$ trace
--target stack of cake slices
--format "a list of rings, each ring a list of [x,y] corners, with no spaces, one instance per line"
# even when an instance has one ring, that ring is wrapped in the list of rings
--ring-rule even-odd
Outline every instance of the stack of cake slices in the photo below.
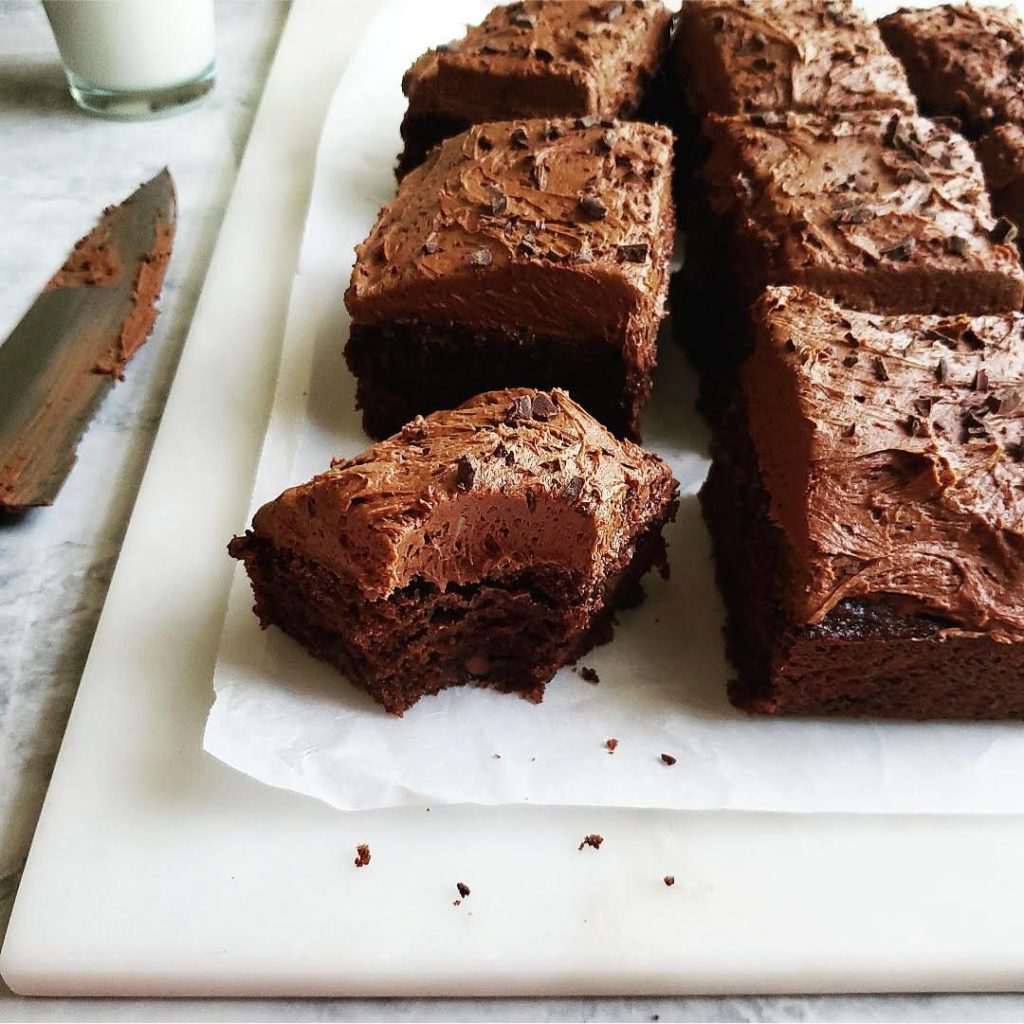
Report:
[[[964,6],[900,12],[873,24],[846,0],[685,0],[675,24],[660,0],[567,3],[526,0],[497,7],[461,39],[430,49],[407,71],[397,191],[358,250],[345,300],[352,322],[345,352],[367,434],[380,443],[266,505],[230,551],[247,564],[261,623],[281,627],[396,714],[448,685],[489,685],[539,701],[553,672],[610,635],[614,608],[635,599],[642,574],[666,562],[662,528],[675,515],[678,487],[664,461],[638,446],[669,282],[678,204],[688,241],[686,262],[671,284],[674,332],[701,376],[700,406],[713,428],[713,466],[701,495],[727,611],[726,644],[738,674],[729,695],[751,712],[939,717],[1024,717],[1024,281],[1014,224],[1024,213],[1024,27],[1005,11]]]

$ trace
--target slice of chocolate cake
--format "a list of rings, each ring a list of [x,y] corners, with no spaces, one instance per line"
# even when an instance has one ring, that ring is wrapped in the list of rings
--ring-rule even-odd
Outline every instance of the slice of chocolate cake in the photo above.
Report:
[[[700,496],[715,552],[718,581],[727,605],[727,647],[739,675],[730,694],[736,704],[762,713],[871,715],[922,718],[1024,717],[1024,316],[1018,313],[979,317],[883,316],[853,311],[799,288],[769,289],[755,307],[756,341],[742,371],[742,407],[720,423],[713,446],[713,467]]]
[[[922,111],[930,116],[948,115],[961,119],[965,133],[974,138],[1003,123],[1024,124],[1024,23],[1009,7],[948,4],[924,9],[903,8],[878,22],[885,43],[904,65],[911,86],[920,101]]]
[[[640,412],[649,394],[674,233],[671,193],[671,132],[661,126],[588,119],[504,122],[476,126],[442,144],[421,167],[409,174],[360,247],[345,301],[353,321],[345,358],[358,381],[357,398],[366,431],[373,437],[385,437],[416,415],[454,406],[483,391],[512,386],[562,387],[616,433],[638,437]]]
[[[780,113],[788,111],[817,113],[888,109],[916,112],[916,105],[900,63],[885,48],[877,27],[846,0],[706,0],[683,3],[668,60],[668,76],[673,84],[675,115],[671,120],[680,135],[680,164],[696,164],[701,157],[700,124],[707,114],[733,115],[754,112]]]
[[[1024,128],[1015,124],[1007,124],[991,130],[975,146],[978,158],[983,168],[990,193],[994,212],[1007,219],[1013,226],[1013,232],[1004,223],[999,229],[1008,235],[1016,238],[1018,245],[1021,241],[1020,231],[1024,226]]]
[[[517,118],[587,116],[602,118],[630,118],[639,108],[649,79],[655,74],[668,41],[671,17],[660,0],[626,0],[622,2],[550,2],[528,0],[495,7],[480,25],[470,28],[464,38],[424,53],[406,73],[401,86],[410,103],[400,128],[405,148],[399,159],[398,177],[420,163],[433,146],[477,123]]]
[[[651,566],[666,567],[662,527],[675,515],[677,486],[668,467],[656,456],[612,436],[562,391],[515,389],[481,395],[457,409],[414,420],[393,437],[270,502],[255,514],[252,530],[230,542],[229,552],[246,563],[262,625],[278,625],[318,657],[333,663],[390,712],[400,715],[421,697],[458,684],[489,685],[539,701],[553,672],[611,636],[614,607],[638,598],[640,578]]]
[[[746,308],[768,285],[795,284],[826,295],[854,308],[892,313],[985,313],[1019,309],[1024,299],[1024,276],[1017,251],[991,213],[982,170],[968,141],[944,124],[892,111],[823,116],[789,114],[707,118],[706,128],[713,148],[702,170],[708,200],[698,232],[702,256],[685,266],[674,308],[682,341],[713,389],[728,397],[734,386],[736,368],[750,346]]]

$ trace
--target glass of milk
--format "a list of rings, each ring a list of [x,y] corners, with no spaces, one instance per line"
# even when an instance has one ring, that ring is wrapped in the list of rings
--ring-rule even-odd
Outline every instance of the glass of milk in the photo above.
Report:
[[[213,0],[44,0],[44,7],[59,48],[71,94],[80,107],[99,116],[120,119],[139,119],[166,116],[196,104],[213,89],[216,75]]]

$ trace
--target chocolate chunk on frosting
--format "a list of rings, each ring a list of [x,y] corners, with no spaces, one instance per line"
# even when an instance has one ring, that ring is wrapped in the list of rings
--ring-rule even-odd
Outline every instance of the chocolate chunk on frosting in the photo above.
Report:
[[[677,72],[686,83],[690,107],[700,116],[707,113],[734,114],[758,111],[841,111],[892,108],[913,112],[917,109],[900,63],[885,48],[876,26],[845,0],[703,0],[683,3],[673,49]]]
[[[295,551],[359,586],[369,600],[383,600],[416,580],[439,586],[473,584],[487,575],[547,564],[599,578],[605,565],[615,563],[650,509],[672,499],[676,485],[664,461],[630,442],[618,440],[560,390],[513,389],[482,394],[457,409],[414,420],[401,431],[355,458],[334,463],[331,469],[263,506],[254,517],[253,532],[279,549]]]
[[[471,123],[517,117],[588,114],[611,117],[633,113],[640,101],[644,84],[656,72],[667,38],[671,16],[660,0],[631,0],[627,3],[528,0],[495,7],[480,25],[471,27],[463,38],[423,54],[406,73],[401,87],[408,98],[410,115],[433,113]]]
[[[906,612],[932,614],[967,632],[986,632],[999,641],[1024,641],[1024,465],[1019,457],[1024,436],[1024,317],[1019,313],[980,317],[882,316],[852,311],[800,288],[770,288],[755,306],[757,333],[753,354],[742,370],[746,410],[772,517],[785,536],[790,582],[791,613],[799,623],[818,623],[845,598],[868,598],[890,603]],[[857,362],[849,366],[850,337],[856,340]]]
[[[653,330],[663,314],[674,215],[671,198],[672,133],[667,128],[635,122],[610,122],[616,136],[612,152],[597,144],[609,128],[602,123],[579,127],[574,120],[534,120],[482,124],[446,141],[402,181],[396,198],[383,210],[368,239],[360,246],[345,302],[356,323],[377,324],[406,319],[441,326],[453,323],[486,329],[513,326],[559,337],[585,336],[620,341],[624,335],[650,347],[653,364]]]

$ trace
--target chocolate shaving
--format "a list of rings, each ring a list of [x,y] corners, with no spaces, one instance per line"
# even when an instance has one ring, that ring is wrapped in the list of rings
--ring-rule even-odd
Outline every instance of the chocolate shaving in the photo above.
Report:
[[[458,491],[463,492],[467,492],[471,490],[474,484],[476,476],[476,468],[472,460],[467,455],[461,455],[456,462],[456,486]]]
[[[649,246],[645,243],[639,243],[635,244],[625,244],[617,246],[617,250],[621,258],[626,261],[640,263],[644,262],[648,259],[649,251]]]
[[[927,430],[922,419],[914,415],[909,415],[903,422],[903,426],[909,436],[927,436]]]
[[[952,254],[960,256],[964,255],[967,251],[968,247],[968,240],[962,236],[955,234],[948,237],[946,241],[947,250]]]
[[[901,262],[909,260],[916,248],[916,240],[913,238],[908,238],[888,248],[881,250],[881,256],[892,260]]]
[[[491,185],[488,189],[488,208],[492,214],[497,215],[506,212],[508,204],[507,196],[499,189]]]
[[[872,358],[872,367],[875,378],[881,382],[888,382],[890,378],[884,360],[879,355]]]
[[[591,834],[584,837],[583,841],[579,845],[578,850],[582,851],[586,845],[596,850],[599,849],[604,840],[602,836],[598,834]]]
[[[843,428],[843,437],[849,438],[853,438],[856,433],[856,423],[852,422]]]
[[[1013,461],[1018,462],[1024,461],[1024,444],[1017,442],[1011,442],[1004,444],[1003,449],[1005,455]]]
[[[614,148],[617,137],[614,131],[610,129],[606,129],[598,138],[597,145],[599,151],[612,152]]]
[[[509,425],[514,425],[519,422],[533,419],[531,397],[524,395],[520,395],[514,399],[512,404],[505,414],[505,423]]]
[[[534,397],[532,401],[531,408],[532,417],[537,420],[545,422],[557,414],[558,408],[548,395],[542,392],[538,392]]]
[[[949,378],[949,373],[948,362],[945,357],[941,357],[937,363],[935,371],[936,380],[943,384],[947,382]]]
[[[516,126],[510,134],[510,142],[514,145],[520,148],[529,148],[529,137],[524,127]]]
[[[972,390],[976,391],[987,391],[989,386],[987,370],[981,366],[976,372],[972,384]]]
[[[844,367],[851,368],[858,364],[858,357],[853,354],[847,356],[843,359],[842,363]]]
[[[1017,228],[1010,220],[1005,217],[1000,217],[990,232],[990,239],[997,244],[1007,244],[1013,241],[1017,236],[1018,232]]]
[[[421,248],[421,252],[426,255],[430,255],[436,253],[441,249],[436,234],[431,234],[424,243]]]
[[[533,156],[532,173],[533,179],[539,189],[543,191],[546,187],[548,180],[548,171],[545,165],[539,157]]]
[[[968,327],[962,333],[961,338],[970,349],[977,351],[984,348],[984,342],[978,334],[972,328]]]
[[[614,752],[618,745],[618,740],[615,738],[611,738],[606,740],[604,745],[609,753],[614,753]]]
[[[666,753],[660,755],[661,760],[665,765],[670,766],[677,764],[677,759],[673,756]]]
[[[862,203],[856,203],[837,210],[835,214],[835,219],[838,224],[862,224],[867,223],[875,219],[877,215],[874,210]]]
[[[1009,389],[1002,392],[998,397],[999,407],[997,411],[1005,414],[1014,411],[1020,407],[1023,399],[1020,391],[1015,389]]]
[[[356,856],[354,863],[356,867],[363,867],[368,865],[371,860],[371,854],[369,844],[360,844],[356,846]]]
[[[924,396],[914,400],[913,405],[916,411],[922,416],[928,416],[932,409],[934,402],[930,397]]]
[[[492,261],[492,254],[490,250],[486,248],[480,248],[470,253],[467,262],[472,266],[485,267],[491,265]]]
[[[593,220],[602,220],[607,216],[608,210],[603,201],[598,196],[586,196],[580,199],[579,204],[580,210],[589,218]]]

